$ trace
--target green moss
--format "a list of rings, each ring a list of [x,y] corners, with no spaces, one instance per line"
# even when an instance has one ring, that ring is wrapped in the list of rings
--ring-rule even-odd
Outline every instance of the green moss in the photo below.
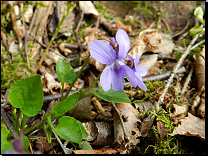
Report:
[[[11,59],[10,54],[9,52],[2,51],[1,54],[1,89],[3,90],[9,88],[17,81],[23,78],[33,76],[35,75],[35,72],[31,69],[33,68],[28,69],[28,67],[27,60],[25,60],[23,55],[23,51],[20,51],[18,54],[18,55]],[[31,64],[36,64],[34,60],[29,58],[31,58],[31,55],[28,56],[30,65],[31,67]]]

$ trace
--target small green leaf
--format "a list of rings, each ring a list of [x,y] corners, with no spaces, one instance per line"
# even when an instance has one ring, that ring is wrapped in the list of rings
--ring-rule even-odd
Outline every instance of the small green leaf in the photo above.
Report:
[[[88,141],[83,141],[79,144],[78,149],[81,150],[88,150],[93,149]]]
[[[62,59],[60,57],[57,63],[56,68],[57,74],[59,79],[62,84],[66,82],[69,84],[71,84],[74,79],[76,76],[76,75],[72,67]]]
[[[189,30],[191,34],[196,35],[194,34],[198,34],[204,31],[202,27],[198,26],[195,26]]]
[[[9,132],[2,128],[1,129],[1,154],[2,154],[6,151],[4,150],[9,150],[14,151],[13,145],[12,145],[11,141],[7,141],[7,137],[9,133]]]
[[[50,116],[53,118],[59,117],[60,116],[67,112],[68,110],[73,109],[76,105],[79,99],[80,95],[80,94],[81,93],[77,92],[75,93],[74,93],[68,97],[68,98],[61,102],[57,104],[52,108]]]
[[[18,81],[10,88],[9,99],[12,105],[17,108],[21,108],[20,109],[25,115],[30,116],[36,116],[42,107],[43,103],[43,92],[41,79],[40,75],[36,75],[31,77],[23,79],[22,79],[19,81]]]
[[[204,13],[202,7],[200,7],[200,6],[196,8],[194,12],[195,17],[196,16],[201,15],[199,16],[204,16]]]
[[[52,131],[51,127],[48,125],[44,124],[44,132],[45,132],[48,143],[51,143]]]
[[[77,143],[79,144],[82,140],[83,136],[82,138],[83,133],[82,135],[82,129],[81,131],[80,126],[76,119],[72,117],[66,116],[62,117],[58,120],[58,124],[59,123],[57,127],[54,127],[51,122],[51,116],[49,116],[48,119],[48,123],[49,125],[59,137],[70,142]]]
[[[98,92],[94,91],[96,90],[91,89],[92,93],[97,97],[104,100],[109,102],[122,103],[131,103],[130,99],[128,97],[124,92],[123,90],[121,91],[115,91],[111,89],[107,92],[104,91],[100,85],[99,83],[98,88]]]

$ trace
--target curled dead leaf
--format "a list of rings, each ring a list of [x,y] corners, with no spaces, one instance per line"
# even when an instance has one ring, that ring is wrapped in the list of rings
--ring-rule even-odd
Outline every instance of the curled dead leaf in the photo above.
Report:
[[[185,114],[186,115],[188,110],[188,106],[184,104],[180,106],[181,105],[173,104],[172,107],[173,111],[170,115],[170,118],[173,118],[180,115],[182,119],[184,116],[185,118]]]
[[[195,67],[195,71],[197,80],[198,90],[199,90],[203,87],[201,86],[205,86],[205,45],[202,50],[199,54],[196,55]]]
[[[148,30],[144,30],[141,32],[140,33],[137,39],[136,38],[136,42],[132,45],[132,47],[129,52],[128,54],[134,58],[135,60],[135,54],[138,53],[139,58],[144,52],[149,51],[155,52],[156,48],[157,50],[161,44],[161,37],[157,32],[157,30],[153,29],[146,29]]]

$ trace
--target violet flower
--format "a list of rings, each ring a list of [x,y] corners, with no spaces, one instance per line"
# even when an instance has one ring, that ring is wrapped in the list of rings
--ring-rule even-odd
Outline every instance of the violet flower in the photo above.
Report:
[[[113,37],[110,38],[110,44],[100,40],[94,40],[90,43],[89,47],[91,56],[95,59],[102,64],[108,64],[103,71],[100,78],[100,83],[103,90],[107,92],[108,91],[112,88],[115,91],[120,91],[124,89],[124,84],[123,82],[126,75],[133,87],[135,88],[138,86],[142,89],[146,91],[147,89],[146,85],[144,83],[141,78],[139,77],[143,75],[137,73],[140,72],[144,73],[143,69],[136,71],[136,72],[125,64],[124,60],[127,56],[127,54],[130,48],[130,43],[129,38],[127,34],[123,29],[119,29],[116,34],[115,38]],[[115,40],[116,39],[118,45],[116,48]],[[129,54],[128,57],[129,59]],[[133,57],[131,60],[132,61]]]

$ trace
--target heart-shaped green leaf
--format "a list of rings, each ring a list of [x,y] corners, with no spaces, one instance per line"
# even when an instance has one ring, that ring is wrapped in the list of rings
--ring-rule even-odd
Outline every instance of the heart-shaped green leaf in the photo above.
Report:
[[[79,144],[82,140],[83,136],[82,131],[79,124],[76,119],[72,118],[74,117],[65,116],[61,117],[58,121],[58,123],[59,123],[57,127],[54,127],[51,122],[51,116],[49,116],[48,119],[48,123],[49,125],[59,137],[70,142],[78,143]]]
[[[71,84],[74,79],[76,76],[76,75],[72,67],[62,59],[60,57],[57,63],[56,68],[57,74],[59,79],[62,84],[66,82],[69,84]]]
[[[128,97],[124,92],[123,90],[121,91],[115,91],[111,89],[107,92],[104,91],[100,85],[99,83],[98,85],[98,92],[94,91],[96,90],[91,89],[92,93],[97,97],[104,100],[109,102],[122,103],[131,103],[130,99]]]
[[[78,123],[82,133],[82,137],[84,138],[88,137],[88,134],[85,129],[81,122],[77,120]]]
[[[80,94],[81,93],[77,92],[75,93],[74,93],[68,97],[68,98],[61,102],[57,104],[52,108],[50,116],[53,118],[59,117],[60,116],[67,112],[68,110],[73,109],[76,105],[79,99],[80,95]]]
[[[20,109],[25,115],[30,116],[36,116],[42,107],[43,103],[43,91],[42,86],[41,79],[40,75],[36,75],[31,77],[23,79],[22,79],[19,81],[18,81],[10,88],[9,99],[12,105],[17,108],[21,108]]]

